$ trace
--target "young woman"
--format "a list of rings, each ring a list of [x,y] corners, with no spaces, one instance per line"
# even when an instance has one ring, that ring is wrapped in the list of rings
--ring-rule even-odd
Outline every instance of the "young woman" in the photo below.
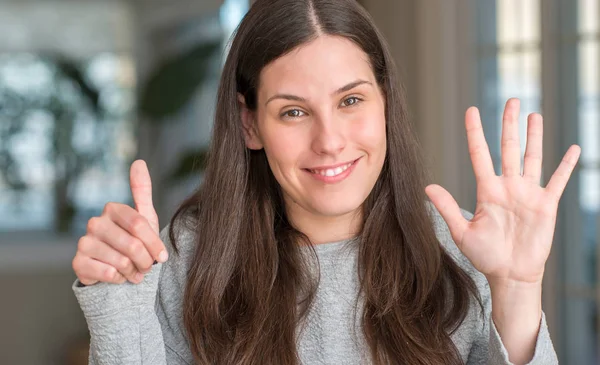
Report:
[[[182,204],[168,226],[159,233],[159,221],[152,205],[150,174],[141,160],[131,166],[131,187],[136,208],[109,202],[101,216],[90,219],[87,233],[80,241],[72,264],[78,278],[72,287],[87,319],[91,335],[90,364],[553,364],[557,362],[541,306],[542,276],[553,238],[558,203],[581,150],[573,145],[545,188],[541,187],[542,120],[540,114],[529,115],[527,148],[521,175],[518,130],[519,101],[507,101],[502,130],[502,175],[496,177],[477,110],[471,107],[465,115],[470,154],[477,181],[477,206],[474,216],[462,211],[449,193],[438,185],[428,185],[390,53],[367,13],[352,0],[257,0],[243,20],[231,44],[220,84],[210,158],[202,186]]]

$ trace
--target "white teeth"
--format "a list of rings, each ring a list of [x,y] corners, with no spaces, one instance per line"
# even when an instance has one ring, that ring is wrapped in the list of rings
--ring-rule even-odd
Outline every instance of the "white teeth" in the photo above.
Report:
[[[334,169],[315,170],[311,170],[313,173],[322,175],[323,176],[331,177],[336,176],[340,174],[349,168],[352,164],[353,163],[348,163],[348,164],[341,166],[338,167]]]

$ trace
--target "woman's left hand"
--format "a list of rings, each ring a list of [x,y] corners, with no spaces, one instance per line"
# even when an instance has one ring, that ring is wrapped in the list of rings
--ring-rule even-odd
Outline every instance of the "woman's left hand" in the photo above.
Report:
[[[502,176],[495,174],[488,146],[485,139],[478,110],[473,106],[466,111],[466,126],[469,151],[477,183],[477,203],[473,218],[469,221],[463,217],[455,200],[445,189],[438,185],[429,185],[426,189],[427,194],[448,225],[453,238],[459,248],[475,267],[487,277],[489,282],[541,284],[545,263],[549,255],[554,233],[559,200],[580,155],[580,147],[576,145],[570,147],[545,188],[540,186],[542,163],[542,117],[538,114],[528,115],[527,141],[522,175],[518,120],[520,104],[518,99],[509,99],[506,105],[503,118],[501,146],[502,162]]]

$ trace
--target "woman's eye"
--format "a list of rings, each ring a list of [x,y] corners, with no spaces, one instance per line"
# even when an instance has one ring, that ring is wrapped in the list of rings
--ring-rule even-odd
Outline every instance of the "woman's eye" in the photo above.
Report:
[[[349,106],[357,104],[357,103],[362,100],[356,97],[350,97],[348,98],[347,98],[342,102],[343,106]]]
[[[297,109],[292,109],[287,111],[282,114],[282,117],[296,118],[302,116],[303,114],[303,112]]]

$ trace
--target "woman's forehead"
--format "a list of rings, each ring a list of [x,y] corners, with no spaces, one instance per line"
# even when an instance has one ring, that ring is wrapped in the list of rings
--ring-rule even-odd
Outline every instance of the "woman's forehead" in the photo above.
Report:
[[[374,82],[374,77],[367,55],[353,42],[343,37],[322,35],[314,40],[300,46],[289,53],[273,61],[262,70],[260,77],[259,93],[259,97],[274,93],[312,93],[320,91],[329,93],[349,83],[359,79]]]

